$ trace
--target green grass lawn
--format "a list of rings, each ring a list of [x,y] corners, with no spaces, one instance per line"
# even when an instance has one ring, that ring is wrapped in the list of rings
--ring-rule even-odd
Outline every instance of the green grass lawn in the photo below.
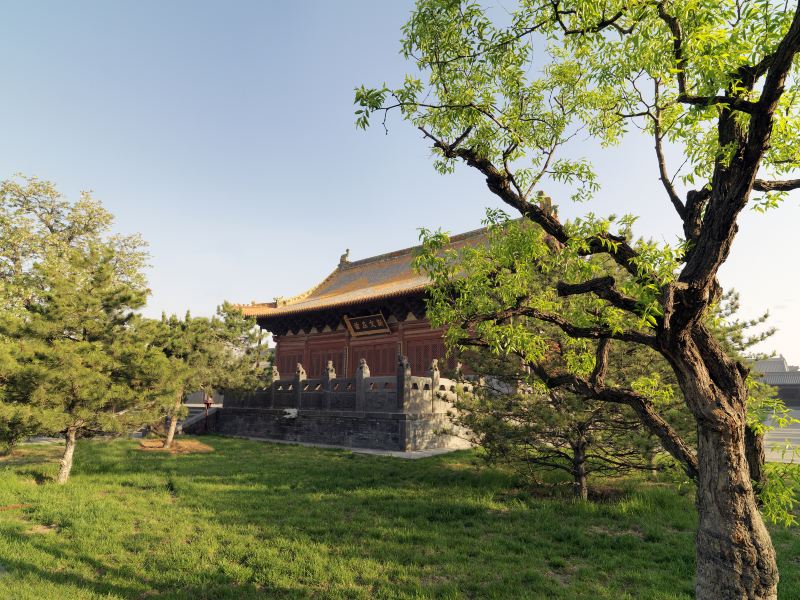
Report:
[[[72,478],[65,487],[50,483],[60,448],[56,445],[26,446],[0,464],[0,592],[2,599],[174,598],[179,599],[318,598],[488,598],[687,599],[692,597],[694,513],[691,495],[666,485],[621,483],[622,494],[612,500],[581,504],[530,495],[516,489],[511,475],[484,467],[472,451],[413,461],[207,436],[213,454],[176,455],[139,451],[134,441],[80,443]],[[774,528],[781,570],[780,598],[800,598],[800,532]]]

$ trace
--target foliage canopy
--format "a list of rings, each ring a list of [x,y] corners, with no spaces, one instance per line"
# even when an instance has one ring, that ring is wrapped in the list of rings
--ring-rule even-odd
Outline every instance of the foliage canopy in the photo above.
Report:
[[[610,403],[626,403],[697,480],[698,529],[696,590],[698,598],[776,598],[778,577],[774,548],[759,513],[748,465],[748,367],[716,338],[708,320],[723,291],[716,277],[736,238],[738,216],[748,205],[761,210],[777,205],[783,194],[800,186],[800,179],[779,179],[800,167],[798,60],[800,49],[800,5],[768,0],[710,2],[705,0],[520,0],[510,14],[494,21],[479,3],[468,0],[419,0],[403,31],[403,54],[418,67],[400,86],[356,89],[357,125],[365,128],[375,116],[397,110],[423,133],[434,149],[437,169],[448,173],[460,162],[483,174],[490,191],[536,226],[503,243],[495,265],[474,256],[461,289],[435,256],[443,247],[438,235],[428,236],[429,256],[421,264],[434,278],[433,304],[453,330],[450,343],[483,345],[498,352],[519,354],[544,384]],[[570,184],[574,200],[588,201],[599,189],[593,166],[573,150],[576,142],[588,135],[607,145],[620,143],[636,126],[653,139],[655,166],[667,199],[682,222],[680,244],[660,244],[633,237],[634,215],[600,217],[590,212],[564,223],[550,206],[537,200],[536,187],[546,180]],[[606,378],[612,347],[631,343],[651,348],[668,361],[697,426],[697,451],[693,451],[658,413],[652,401],[632,387]],[[570,349],[557,364],[549,364],[547,345],[524,320],[556,326],[571,339]],[[668,168],[665,147],[674,146],[686,159],[676,171]],[[533,270],[554,278],[548,286],[531,285]]]

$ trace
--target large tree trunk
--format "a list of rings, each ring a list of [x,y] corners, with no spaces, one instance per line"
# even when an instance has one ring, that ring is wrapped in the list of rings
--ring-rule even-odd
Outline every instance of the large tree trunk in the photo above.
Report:
[[[163,446],[165,448],[170,448],[174,438],[176,430],[178,417],[178,412],[180,411],[183,400],[184,393],[183,389],[177,391],[175,404],[171,415],[170,415],[168,431]]]
[[[65,449],[60,462],[60,466],[56,481],[59,484],[63,484],[67,482],[72,468],[74,451],[76,444],[76,429],[69,427],[65,433]]]
[[[583,501],[588,500],[588,486],[586,466],[586,452],[585,443],[580,442],[573,445],[573,466],[572,470],[573,478],[573,490],[575,499]]]
[[[698,427],[698,455],[700,470],[697,493],[699,524],[696,541],[697,574],[696,579],[696,597],[700,600],[773,600],[777,598],[778,574],[775,551],[757,505],[745,452],[744,423],[730,429],[718,428],[712,423],[701,423]]]
[[[695,326],[691,336],[682,336],[678,341],[674,364],[685,399],[697,422],[698,444],[697,505],[699,520],[696,542],[696,599],[703,600],[775,600],[777,596],[778,573],[775,551],[759,510],[748,463],[745,435],[747,408],[746,368],[728,358],[704,326]]]

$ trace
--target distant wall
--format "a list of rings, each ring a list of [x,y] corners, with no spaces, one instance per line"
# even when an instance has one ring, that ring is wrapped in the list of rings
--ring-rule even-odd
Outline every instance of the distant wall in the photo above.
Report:
[[[800,408],[800,385],[788,385],[776,385],[778,396],[783,400],[787,407],[796,408]]]

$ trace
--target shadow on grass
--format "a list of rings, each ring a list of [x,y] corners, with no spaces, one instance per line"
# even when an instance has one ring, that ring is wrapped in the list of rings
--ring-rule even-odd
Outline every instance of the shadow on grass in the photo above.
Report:
[[[63,444],[50,443],[46,444],[25,445],[17,447],[9,454],[0,456],[0,468],[6,467],[13,468],[35,464],[40,464],[47,461],[57,460],[63,453]]]
[[[385,457],[364,457],[339,451],[306,449],[264,444],[237,450],[236,469],[226,468],[225,441],[216,440],[218,463],[192,460],[172,467],[182,483],[175,492],[182,501],[227,530],[246,530],[258,522],[264,537],[289,554],[307,548],[336,548],[334,562],[379,564],[390,585],[415,594],[414,572],[433,597],[464,594],[477,597],[508,596],[509,580],[525,581],[531,597],[568,597],[570,587],[581,577],[576,566],[596,562],[607,564],[609,581],[615,579],[614,571],[640,570],[631,581],[656,579],[663,565],[671,563],[676,575],[669,588],[690,594],[693,565],[690,535],[670,540],[626,525],[620,533],[612,523],[618,500],[625,502],[632,515],[660,507],[639,505],[629,489],[604,505],[566,502],[562,497],[543,499],[519,494],[515,499],[498,499],[498,491],[509,487],[513,479],[495,470],[476,469],[471,453],[459,453],[411,462]],[[589,590],[604,586],[603,581],[584,581],[579,587]],[[590,518],[600,525],[588,530],[581,527]],[[257,460],[262,455],[270,455],[272,461]],[[213,494],[198,493],[203,488],[214,490]]]
[[[199,585],[189,585],[177,578],[171,581],[149,581],[133,568],[113,566],[108,562],[91,558],[78,549],[73,549],[68,538],[57,539],[58,534],[41,537],[49,543],[37,542],[32,535],[5,532],[4,535],[11,544],[32,547],[38,554],[46,557],[47,568],[16,558],[3,558],[1,566],[6,570],[6,574],[24,581],[33,578],[58,586],[65,590],[61,598],[72,598],[70,587],[101,597],[142,598],[153,596],[160,598],[178,600],[211,600],[264,599],[264,588],[251,584],[244,584],[226,576],[211,566],[207,569],[207,581]],[[306,598],[311,597],[300,590],[271,586],[271,591],[281,598]],[[165,572],[169,573],[174,565],[158,565]],[[95,576],[81,575],[75,571],[88,571]],[[58,549],[53,544],[60,544]]]
[[[104,582],[97,579],[84,577],[57,567],[45,569],[32,563],[19,559],[4,557],[3,566],[14,576],[23,579],[33,576],[44,581],[61,586],[72,586],[83,589],[90,590],[98,595],[113,594],[124,597],[131,597],[144,591],[141,587],[126,586]],[[10,541],[15,544],[33,547],[37,552],[47,555],[49,564],[55,565],[60,561],[64,561],[70,564],[71,568],[78,566],[87,566],[98,573],[98,579],[102,574],[110,573],[117,577],[129,577],[131,581],[136,581],[134,574],[121,570],[113,569],[108,565],[68,550],[69,540],[61,541],[67,548],[63,550],[55,550],[49,545],[40,544],[32,541],[30,535],[5,532],[4,536]]]
[[[52,582],[125,597],[139,597],[155,589],[165,598],[286,598],[371,597],[369,590],[379,590],[382,597],[621,598],[628,589],[645,593],[667,587],[675,598],[690,597],[693,556],[687,515],[665,514],[657,496],[626,495],[618,502],[580,504],[504,492],[515,484],[509,475],[495,469],[477,469],[474,453],[462,452],[411,461],[394,458],[356,455],[345,451],[261,443],[208,436],[201,439],[215,448],[215,453],[177,456],[138,452],[135,443],[80,443],[76,458],[73,484],[115,490],[122,506],[131,493],[151,494],[160,510],[167,510],[181,527],[178,533],[161,532],[149,539],[174,546],[176,552],[152,553],[139,567],[118,565],[70,545],[18,536],[54,562],[74,564],[76,573],[52,572],[20,559],[6,563],[10,570]],[[662,529],[667,521],[676,519],[688,534],[664,536]],[[190,560],[174,564],[182,549],[197,549]],[[657,523],[636,525],[649,512]],[[116,543],[123,543],[132,532],[125,530]],[[133,552],[148,552],[136,543]]]

